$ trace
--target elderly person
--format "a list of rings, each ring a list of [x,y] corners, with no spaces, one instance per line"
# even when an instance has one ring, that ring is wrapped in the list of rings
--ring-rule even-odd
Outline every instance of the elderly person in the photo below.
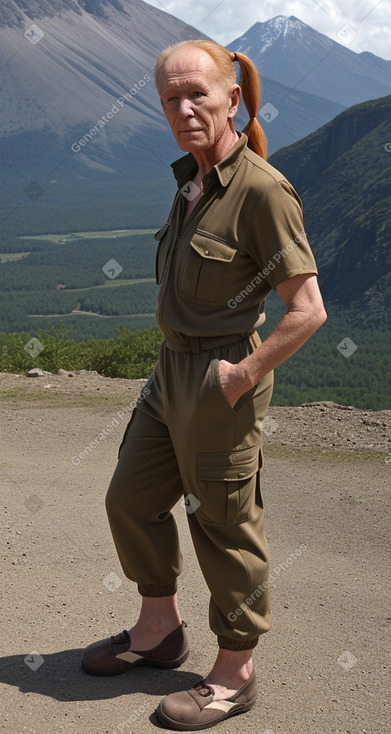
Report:
[[[182,560],[172,508],[184,495],[193,546],[210,593],[209,622],[219,647],[213,669],[189,691],[169,694],[160,702],[156,714],[172,729],[195,730],[210,727],[230,716],[251,709],[257,697],[257,680],[251,657],[260,635],[269,630],[268,551],[263,529],[264,515],[260,484],[262,423],[272,395],[273,369],[289,357],[320,327],[326,317],[317,283],[316,266],[304,232],[300,199],[282,174],[265,162],[265,138],[256,117],[260,92],[257,70],[245,54],[234,54],[211,41],[184,41],[163,51],[156,64],[156,83],[165,115],[180,149],[188,154],[172,165],[179,186],[167,222],[158,233],[157,278],[159,285],[157,319],[164,337],[157,363],[126,430],[106,502],[113,538],[125,575],[137,583],[142,602],[139,618],[131,629],[89,646],[84,653],[83,667],[91,674],[112,675],[140,664],[174,668],[184,663],[189,651],[187,630],[178,610],[176,591]],[[286,306],[286,314],[262,344],[255,328],[262,323],[265,297],[274,288]],[[241,91],[250,119],[243,133],[236,132],[234,122]],[[240,87],[236,82],[234,61],[240,65]]]

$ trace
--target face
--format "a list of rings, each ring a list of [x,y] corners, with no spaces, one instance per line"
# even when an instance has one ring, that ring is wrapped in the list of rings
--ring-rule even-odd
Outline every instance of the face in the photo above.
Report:
[[[227,131],[233,129],[232,119],[236,113],[239,101],[239,86],[219,78],[219,72],[213,59],[203,50],[188,47],[173,52],[162,67],[158,80],[158,88],[163,110],[179,147],[185,152],[196,152],[209,149],[217,144]]]

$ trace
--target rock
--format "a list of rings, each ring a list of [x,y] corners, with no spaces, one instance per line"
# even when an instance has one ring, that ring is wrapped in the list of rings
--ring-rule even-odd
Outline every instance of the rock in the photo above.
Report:
[[[61,368],[60,368],[57,373],[58,375],[63,376],[73,377],[74,376],[73,372],[70,372]]]
[[[328,408],[346,410],[355,410],[354,406],[347,406],[330,401],[314,401],[312,402],[306,402],[301,404],[300,407],[304,407],[313,408],[311,407]]]
[[[28,371],[27,370],[26,376],[29,377],[36,377],[48,375],[52,375],[53,374],[49,371],[42,370],[41,368],[33,368]]]

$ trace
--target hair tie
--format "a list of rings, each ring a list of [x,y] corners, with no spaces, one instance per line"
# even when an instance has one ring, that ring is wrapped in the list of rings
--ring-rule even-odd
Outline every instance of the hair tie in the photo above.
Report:
[[[238,59],[235,51],[232,61],[233,62],[238,61]]]

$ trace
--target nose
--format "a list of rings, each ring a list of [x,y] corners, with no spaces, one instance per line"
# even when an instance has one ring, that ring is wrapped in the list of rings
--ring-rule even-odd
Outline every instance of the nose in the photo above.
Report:
[[[184,117],[194,116],[194,112],[192,108],[191,100],[187,97],[182,97],[180,98],[179,107],[179,113]]]

